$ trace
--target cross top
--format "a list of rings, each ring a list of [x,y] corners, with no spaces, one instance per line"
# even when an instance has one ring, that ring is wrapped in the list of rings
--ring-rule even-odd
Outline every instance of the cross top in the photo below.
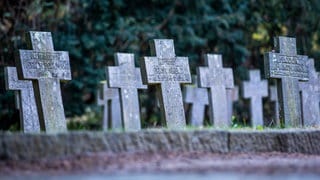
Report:
[[[34,50],[19,50],[20,58],[17,60],[21,61],[16,64],[21,67],[22,71],[22,77],[26,79],[54,78],[62,80],[71,80],[71,76],[69,58],[68,52],[62,51],[54,51],[52,37],[50,32],[38,32],[30,31],[28,38],[28,47]]]
[[[221,55],[215,54],[207,54],[205,57],[205,61],[206,65],[210,68],[222,68],[222,59]]]
[[[254,71],[250,71],[249,73],[249,77],[251,82],[260,82],[261,78],[260,75],[260,71],[252,70]]]
[[[132,67],[134,67],[135,66],[134,61],[134,55],[129,53],[117,53],[114,55],[115,59],[115,64],[118,66],[125,66],[125,68]],[[130,68],[127,70],[132,70],[132,68]]]
[[[227,88],[233,88],[234,84],[233,83],[233,73],[231,68],[223,68],[222,57],[221,55],[217,54],[207,54],[205,57],[205,65],[209,66],[207,67],[202,67],[198,68],[198,72],[200,80],[200,86],[203,87],[219,86],[220,85],[224,86]]]
[[[152,53],[156,55],[156,57],[145,57],[141,65],[142,73],[144,73],[143,79],[144,83],[155,84],[162,84],[165,82],[169,82],[190,83],[191,79],[189,65],[187,57],[176,57],[174,49],[174,44],[172,39],[154,39],[154,46],[152,46]]]
[[[297,55],[296,44],[296,39],[294,38],[284,37],[280,36],[280,37],[275,38],[274,43],[276,52],[270,52],[265,54],[265,73],[267,78],[277,78],[281,79],[286,78],[294,78],[300,80],[308,80],[308,68],[306,64],[308,57],[301,55]]]
[[[288,37],[280,36],[276,38],[275,38],[274,42],[274,46],[276,51],[282,54],[291,55],[296,55],[297,53],[296,44],[296,40],[297,39]]]
[[[112,67],[107,67],[107,71],[109,69],[110,73],[106,73],[111,77],[106,77],[110,80],[108,82],[110,86],[110,87],[125,88],[134,87],[142,89],[146,89],[147,87],[148,86],[142,84],[142,81],[140,72],[140,68],[136,68],[134,62],[134,54],[128,53],[115,53],[115,64],[118,66]]]
[[[154,42],[154,51],[156,52],[152,52],[160,59],[168,59],[175,58],[176,55],[175,54],[174,43],[172,39],[155,39]]]
[[[53,44],[52,36],[50,32],[41,32],[29,31],[30,35],[28,36],[29,40],[29,45],[28,43],[29,48],[31,48],[36,51],[54,51]]]
[[[260,74],[260,70],[250,70],[249,73],[249,80],[251,81],[244,81],[243,83],[243,87],[244,89],[243,94],[244,98],[257,97],[263,97],[268,96],[268,84],[266,80],[261,80]]]

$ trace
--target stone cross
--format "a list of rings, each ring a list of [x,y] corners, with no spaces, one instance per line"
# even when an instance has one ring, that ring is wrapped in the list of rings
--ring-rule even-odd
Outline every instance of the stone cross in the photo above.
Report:
[[[102,82],[100,85],[99,90],[97,94],[97,104],[101,106],[103,106],[103,122],[102,124],[103,130],[114,129],[122,129],[121,108],[119,94],[119,89],[117,88],[109,88],[107,82]]]
[[[193,84],[191,85],[185,85],[184,88],[184,102],[192,104],[191,110],[189,112],[189,117],[188,117],[190,124],[194,126],[199,127],[203,126],[204,117],[205,111],[205,106],[209,104],[208,96],[208,92],[206,88],[200,88],[198,87],[197,76],[193,75],[192,78]]]
[[[228,110],[227,93],[227,89],[233,88],[234,84],[233,79],[233,72],[231,68],[223,68],[222,59],[221,55],[215,54],[207,54],[205,57],[205,62],[208,67],[198,67],[197,71],[199,79],[199,83],[200,87],[209,88],[210,119],[212,123],[216,126],[221,127],[228,127],[231,123],[231,119],[228,118]]]
[[[173,40],[167,39],[155,39],[154,42],[153,53],[155,53],[156,57],[145,57],[142,61],[142,70],[144,83],[157,85],[158,94],[159,94],[161,112],[168,128],[179,129],[184,128],[186,125],[185,114],[184,110],[182,94],[180,84],[183,83],[191,83],[191,78],[189,66],[188,59],[187,57],[176,57]]]
[[[274,102],[274,117],[276,125],[276,126],[280,127],[281,126],[281,122],[279,118],[279,106],[278,97],[277,86],[275,85],[269,87],[269,98],[271,102]]]
[[[230,89],[226,89],[227,96],[228,112],[228,119],[231,120],[232,120],[233,110],[233,103],[239,100],[239,88],[238,86],[234,86],[234,88]]]
[[[71,80],[71,76],[68,52],[62,51],[54,51],[52,37],[50,32],[39,32],[31,31],[28,35],[29,40],[28,43],[28,47],[34,50],[19,50],[19,55],[17,65],[18,74],[19,78],[24,79],[32,80],[34,87],[36,102],[40,120],[40,122],[45,122],[40,127],[47,132],[52,132],[65,131],[67,130],[60,86],[60,80]]]
[[[112,66],[107,67],[106,70],[107,80],[109,84],[109,87],[114,88],[120,88],[120,99],[123,124],[125,130],[130,130],[134,131],[142,129],[141,128],[140,112],[139,103],[138,89],[147,89],[147,86],[142,84],[140,69],[135,67],[134,58],[134,54],[128,53],[115,53],[115,63],[117,66],[110,67]]]
[[[250,107],[251,121],[253,126],[263,126],[263,107],[262,98],[268,96],[268,82],[265,80],[261,80],[260,77],[260,70],[251,70],[250,69],[249,74],[250,81],[244,81],[243,84],[243,97],[246,98],[250,98]]]
[[[277,37],[275,40],[275,46],[276,52],[269,52],[265,54],[264,63],[265,61],[265,73],[267,78],[273,78],[277,79],[278,96],[280,108],[280,119],[284,119],[285,125],[287,127],[297,127],[302,126],[301,109],[300,97],[299,92],[299,80],[308,81],[308,68],[306,64],[309,57],[305,56],[297,55],[296,44],[296,38],[281,37]]]
[[[20,122],[21,128],[24,132],[29,133],[35,133],[40,132],[40,125],[35,98],[33,88],[32,82],[27,80],[19,80],[17,75],[17,71],[15,67],[6,67],[5,69],[5,73],[6,89],[9,90],[14,90],[18,91],[16,98],[16,107],[19,109],[20,113]]]
[[[320,124],[320,105],[319,107],[320,99],[320,81],[319,74],[315,69],[314,65],[314,61],[313,59],[309,59],[308,63],[309,75],[309,81],[307,82],[299,82],[299,86],[301,93],[302,97],[302,111],[303,117],[302,115],[303,120],[303,124],[306,126],[319,126]]]

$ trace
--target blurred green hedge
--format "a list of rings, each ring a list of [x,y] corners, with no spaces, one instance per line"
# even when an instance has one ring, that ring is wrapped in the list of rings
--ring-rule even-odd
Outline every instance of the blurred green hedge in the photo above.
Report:
[[[14,51],[26,47],[24,41],[26,32],[32,30],[52,32],[56,50],[62,50],[69,51],[72,71],[73,80],[62,85],[64,104],[66,115],[70,117],[82,115],[88,107],[96,111],[95,100],[98,82],[105,79],[104,65],[113,65],[113,54],[117,51],[135,53],[136,65],[140,64],[139,59],[150,54],[149,41],[155,38],[171,38],[175,40],[176,55],[189,57],[191,70],[194,74],[196,67],[203,64],[202,54],[207,53],[222,53],[225,66],[234,68],[236,85],[247,78],[247,70],[255,68],[263,69],[262,54],[272,48],[274,36],[281,35],[293,36],[297,38],[298,48],[298,53],[308,55],[317,59],[319,55],[320,31],[318,15],[320,11],[320,1],[314,0],[201,0],[194,1],[184,0],[92,0],[21,0],[17,1],[3,0],[0,3],[0,62],[2,66],[14,65]],[[17,117],[14,107],[13,93],[4,90],[3,72],[1,69],[0,124],[0,129],[8,129]],[[156,105],[154,88],[150,87],[140,97],[143,108],[143,126],[152,126],[159,125],[159,113]],[[238,111],[240,119],[247,119],[246,108],[240,105]],[[317,60],[315,65],[319,66]]]

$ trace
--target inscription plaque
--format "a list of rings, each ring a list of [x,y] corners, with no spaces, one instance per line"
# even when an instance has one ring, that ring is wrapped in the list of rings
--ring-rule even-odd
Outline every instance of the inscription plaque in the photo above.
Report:
[[[192,78],[193,84],[191,85],[185,85],[184,88],[184,102],[187,103],[191,104],[191,110],[189,110],[189,118],[188,116],[189,121],[192,126],[201,127],[203,126],[204,116],[205,112],[205,108],[209,103],[208,96],[208,92],[206,88],[200,88],[198,87],[197,76],[193,75]]]
[[[175,129],[180,129],[186,127],[185,113],[184,111],[182,94],[180,84],[187,83],[191,83],[191,78],[189,66],[188,59],[187,57],[176,57],[175,53],[173,40],[167,39],[155,39],[151,49],[154,50],[151,52],[157,56],[155,57],[144,57],[141,65],[144,83],[149,84],[156,85],[158,93],[156,93],[160,95],[159,99],[162,116],[163,120],[166,124],[168,128]]]
[[[114,88],[120,88],[120,99],[123,124],[125,130],[133,130],[133,131],[141,129],[140,110],[139,105],[138,89],[147,89],[147,86],[142,84],[141,74],[140,72],[140,68],[136,68],[134,64],[134,55],[129,53],[115,53],[115,62],[116,66],[112,67],[110,66],[106,68],[107,80],[109,84],[109,87]]]
[[[299,82],[299,86],[301,94],[302,104],[302,111],[303,125],[308,126],[319,126],[320,124],[320,105],[319,107],[320,99],[320,81],[319,74],[315,69],[314,65],[314,61],[313,59],[309,59],[307,65],[308,65],[309,75],[309,81],[307,82]]]
[[[276,79],[277,83],[279,104],[279,110],[280,120],[284,119],[285,127],[298,127],[302,126],[301,109],[301,105],[299,91],[299,81],[308,81],[308,68],[306,64],[308,57],[306,56],[297,55],[296,44],[296,38],[282,37],[281,36],[274,39],[276,52],[269,52],[265,54],[264,63],[265,61],[265,73],[267,78],[272,78]]]
[[[97,93],[97,104],[101,106],[103,106],[103,119],[102,126],[103,130],[114,129],[122,129],[121,110],[120,100],[119,95],[119,89],[117,88],[109,88],[107,82],[101,82],[100,85],[99,90]]]
[[[20,125],[23,132],[30,133],[35,133],[40,132],[40,124],[37,109],[34,93],[33,89],[32,82],[27,80],[19,80],[17,75],[17,71],[15,67],[6,67],[5,69],[5,73],[6,89],[9,90],[15,90],[18,92],[15,92],[16,106],[19,109],[20,113]]]
[[[221,55],[215,54],[207,54],[205,57],[205,62],[208,67],[198,67],[197,72],[199,79],[199,83],[200,87],[209,88],[209,101],[210,117],[209,115],[211,121],[215,126],[222,127],[230,126],[232,120],[228,118],[228,110],[227,93],[227,89],[233,88],[234,85],[233,80],[233,72],[231,68],[223,68]]]
[[[243,84],[243,97],[245,98],[249,98],[250,100],[250,110],[251,120],[252,126],[263,126],[263,107],[262,98],[268,96],[268,82],[265,80],[261,80],[260,77],[260,70],[250,70],[249,73],[249,77],[250,81],[244,81]]]
[[[28,34],[28,48],[32,49],[34,50],[19,50],[19,56],[17,59],[17,63],[18,76],[24,79],[32,80],[34,88],[37,107],[39,115],[41,128],[47,132],[52,132],[65,131],[67,130],[60,86],[60,80],[71,80],[71,76],[68,52],[62,51],[54,51],[52,37],[50,32],[40,32],[30,31]]]

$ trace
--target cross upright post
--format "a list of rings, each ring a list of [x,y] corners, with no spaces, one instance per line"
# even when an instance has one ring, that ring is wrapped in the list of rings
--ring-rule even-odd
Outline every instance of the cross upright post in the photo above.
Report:
[[[198,87],[197,76],[193,75],[192,78],[193,84],[191,85],[185,85],[184,88],[184,102],[192,104],[191,106],[191,110],[189,110],[189,120],[190,124],[194,126],[199,127],[203,126],[204,117],[205,111],[205,106],[209,104],[208,93],[207,89],[205,88],[200,88]]]
[[[277,85],[274,85],[269,87],[269,98],[271,102],[274,102],[274,115],[276,126],[280,127],[282,122],[280,121],[279,116],[279,105],[278,98],[277,89]]]
[[[41,128],[47,132],[52,132],[67,131],[66,123],[60,87],[60,80],[71,80],[71,76],[68,52],[62,51],[54,51],[52,37],[50,32],[41,32],[31,31],[28,35],[28,47],[34,50],[19,50],[19,56],[17,59],[17,67],[19,79],[28,79],[32,80],[34,88],[37,107],[39,115]]]
[[[114,88],[120,88],[120,99],[123,125],[125,130],[136,131],[141,129],[141,124],[139,102],[138,89],[147,89],[147,86],[142,84],[142,80],[140,70],[140,68],[136,68],[134,62],[134,54],[128,53],[115,53],[115,66],[110,66],[106,68],[107,80],[109,84],[109,87]]]
[[[275,48],[276,52],[270,52],[266,53],[264,57],[265,69],[265,73],[267,78],[275,78],[277,82],[279,104],[279,108],[280,120],[284,120],[286,127],[302,127],[301,106],[299,91],[299,81],[307,81],[309,78],[307,65],[306,65],[308,57],[307,56],[297,55],[296,44],[296,38],[283,37],[279,37],[275,38]]]
[[[243,97],[246,98],[250,98],[250,107],[251,121],[253,126],[263,126],[263,107],[262,98],[268,96],[268,82],[265,80],[261,80],[260,75],[260,70],[251,70],[250,69],[249,74],[250,81],[244,81],[243,84]]]
[[[152,46],[153,53],[157,57],[144,57],[141,65],[144,83],[147,84],[153,84],[157,86],[157,90],[159,95],[160,102],[160,106],[162,114],[163,121],[166,122],[167,127],[173,129],[181,129],[186,127],[186,122],[181,89],[180,84],[187,83],[191,83],[191,78],[189,66],[188,59],[187,57],[176,57],[175,53],[173,40],[167,39],[154,39],[154,46]]]
[[[35,133],[40,132],[40,125],[35,98],[33,88],[32,82],[27,80],[19,80],[18,78],[17,71],[15,67],[6,67],[5,69],[5,73],[6,89],[9,90],[14,90],[18,91],[18,96],[16,100],[16,107],[19,109],[20,113],[20,125],[23,132],[30,133],[28,132]]]
[[[233,78],[233,72],[231,68],[223,68],[222,60],[222,56],[217,54],[207,54],[205,57],[205,62],[208,67],[198,67],[197,72],[199,79],[199,86],[205,88],[209,88],[210,119],[212,123],[216,126],[221,127],[226,127],[231,125],[231,119],[228,119],[227,89],[231,89],[234,85]]]
[[[228,119],[231,120],[232,120],[233,110],[233,103],[239,100],[239,87],[237,86],[233,86],[235,87],[231,89],[227,89],[226,91],[227,95],[228,113]]]
[[[100,83],[99,91],[97,93],[97,104],[101,106],[103,106],[103,121],[102,126],[103,130],[114,129],[122,129],[121,108],[119,94],[119,89],[117,88],[109,88],[107,82],[104,82]]]
[[[320,109],[319,105],[320,101],[320,81],[319,74],[315,69],[314,63],[314,59],[309,59],[307,65],[308,65],[309,75],[309,81],[307,82],[299,82],[299,86],[301,94],[302,104],[302,111],[303,125],[308,126],[319,126],[320,124]]]

